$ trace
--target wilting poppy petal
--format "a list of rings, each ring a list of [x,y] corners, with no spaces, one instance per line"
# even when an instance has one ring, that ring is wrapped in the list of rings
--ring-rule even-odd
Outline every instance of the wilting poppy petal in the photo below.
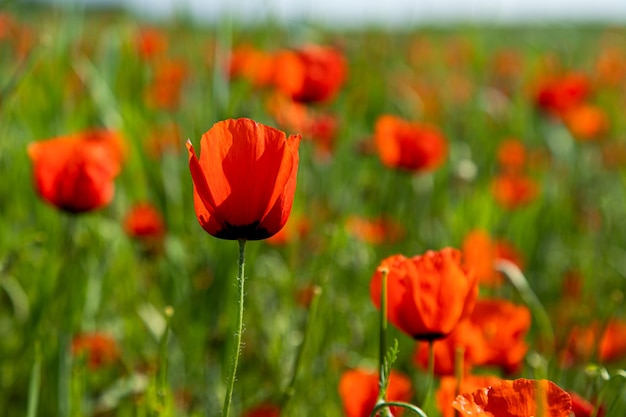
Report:
[[[199,161],[190,142],[187,143],[190,169],[194,185],[194,197],[196,212],[199,222],[207,232],[219,238],[230,239],[264,239],[277,233],[284,225],[290,213],[295,191],[298,163],[298,148],[300,135],[293,135],[288,138],[283,132],[248,119],[230,119],[216,124],[201,137],[201,155]]]
[[[488,417],[525,417],[541,415],[547,417],[569,417],[572,406],[571,397],[565,391],[549,380],[540,380],[519,379],[515,380],[505,380],[491,386],[479,389],[471,393],[460,394],[451,405],[465,417],[483,416]]]

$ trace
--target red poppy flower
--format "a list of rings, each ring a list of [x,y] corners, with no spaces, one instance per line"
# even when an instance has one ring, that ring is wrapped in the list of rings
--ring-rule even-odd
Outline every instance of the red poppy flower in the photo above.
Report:
[[[191,142],[187,142],[190,169],[194,187],[194,199],[196,214],[201,225],[210,234],[219,238],[235,240],[240,239],[259,240],[275,235],[284,226],[290,213],[294,197],[299,157],[298,150],[301,135],[292,135],[287,138],[284,132],[261,124],[248,118],[221,120],[202,136],[200,161],[197,158]]]
[[[114,363],[119,357],[119,351],[116,340],[109,335],[104,333],[91,333],[78,335],[73,338],[71,347],[72,355],[77,356],[85,355],[88,364],[91,369],[96,369]]]
[[[344,56],[334,48],[315,45],[309,45],[296,50],[284,51],[277,55],[275,65],[276,70],[274,80],[277,87],[282,93],[290,97],[295,101],[308,103],[315,102],[323,102],[331,100],[336,94],[346,78],[347,66]]]
[[[243,415],[243,417],[280,417],[280,409],[278,406],[271,404],[261,404],[251,409],[246,411]]]
[[[435,374],[440,375],[451,375],[455,373],[454,364],[455,352],[457,348],[463,348],[466,371],[475,365],[492,365],[501,367],[507,373],[512,373],[518,370],[529,348],[523,339],[530,328],[531,318],[529,310],[524,306],[517,306],[505,300],[499,299],[478,299],[470,316],[461,321],[453,332],[446,338],[436,341],[434,345],[435,353]],[[415,356],[415,363],[426,369],[428,358],[428,348],[426,343],[420,343],[417,348]]]
[[[368,417],[371,413],[377,402],[379,390],[377,373],[359,369],[345,371],[339,380],[339,393],[341,397],[346,417]],[[386,394],[387,401],[408,402],[412,396],[412,389],[410,379],[397,371],[392,370],[389,377],[389,382]],[[396,417],[402,415],[403,409],[398,407],[391,407],[391,412]]]
[[[525,166],[526,160],[526,150],[524,144],[516,139],[510,138],[505,140],[498,145],[498,150],[497,157],[500,167],[506,171],[513,172],[521,172]]]
[[[495,262],[499,259],[507,260],[513,263],[522,269],[523,265],[522,255],[509,243],[503,240],[498,240],[494,241],[488,233],[484,230],[476,229],[468,233],[464,239],[462,245],[463,255],[466,265],[472,268],[475,272],[480,284],[492,287],[499,286],[503,281],[503,276],[494,267]]]
[[[600,360],[603,362],[609,362],[618,360],[624,358],[626,355],[626,321],[620,319],[612,318],[607,324],[601,339],[598,352]]]
[[[168,110],[175,110],[179,105],[181,92],[183,84],[188,73],[187,65],[182,61],[169,59],[168,60],[160,61],[155,68],[154,78],[147,91],[147,99],[151,105],[157,108]]]
[[[446,376],[455,375],[456,371],[455,364],[455,359],[457,348],[463,348],[463,374],[468,373],[475,364],[481,362],[485,356],[485,347],[482,338],[481,330],[474,325],[468,318],[460,321],[453,332],[445,338],[435,341],[433,346],[434,352],[434,373],[438,376]],[[419,342],[416,346],[413,360],[416,365],[425,370],[428,366],[429,344],[424,342]]]
[[[440,379],[440,383],[436,393],[437,405],[443,417],[455,417],[455,411],[452,407],[452,403],[457,395],[457,389],[463,393],[475,391],[483,387],[494,385],[500,382],[501,378],[489,375],[464,375],[459,386],[457,379],[452,376],[445,376]]]
[[[168,48],[168,40],[165,34],[159,29],[151,27],[146,27],[140,29],[135,40],[137,51],[142,59],[148,60],[163,54]]]
[[[573,362],[580,363],[591,360],[594,353],[597,353],[598,359],[603,363],[615,361],[626,357],[626,339],[623,334],[626,334],[626,321],[612,317],[603,327],[599,322],[593,322],[586,326],[575,326],[570,332],[561,358],[567,366]]]
[[[496,177],[491,184],[491,190],[495,200],[502,206],[507,209],[515,209],[528,204],[535,200],[538,194],[538,184],[532,179],[522,174],[503,174]]]
[[[248,81],[256,87],[262,87],[271,84],[273,80],[275,65],[275,57],[270,53],[258,49],[248,44],[243,44],[235,48],[231,53],[230,62],[228,71],[230,78],[242,78]]]
[[[570,109],[563,114],[563,120],[565,124],[575,138],[581,141],[593,140],[596,139],[608,130],[609,122],[608,117],[602,108],[593,105],[587,104],[581,104]]]
[[[447,143],[444,137],[438,129],[430,125],[409,122],[391,115],[383,115],[376,120],[375,131],[375,143],[380,157],[385,166],[415,171],[428,171],[436,169],[443,163],[447,154]]]
[[[119,135],[114,132],[106,130],[94,130],[29,144],[27,152],[33,164],[35,185],[38,192],[43,199],[62,210],[73,213],[85,212],[98,209],[106,205],[112,200],[114,192],[114,179],[119,173],[124,152],[122,140]]]
[[[142,202],[133,206],[124,219],[124,229],[129,236],[144,240],[157,239],[161,238],[165,231],[165,226],[160,212],[150,203],[146,202]]]
[[[384,259],[373,275],[370,286],[371,297],[376,307],[380,309],[382,270],[387,268],[387,304],[389,321],[401,330],[415,339],[430,341],[443,338],[454,330],[459,321],[470,314],[474,306],[478,291],[477,281],[473,272],[461,264],[461,251],[450,248],[445,248],[440,251],[428,251],[423,255],[407,258],[402,255],[395,255]]]
[[[386,218],[378,218],[368,219],[355,216],[350,216],[346,221],[345,227],[350,234],[368,243],[375,245],[381,244],[385,242],[396,242],[404,236],[405,232],[401,225]]]
[[[587,76],[579,73],[569,73],[561,76],[555,76],[544,79],[539,85],[536,91],[535,100],[536,104],[541,108],[555,115],[560,116],[570,109],[583,102],[588,96],[590,92],[590,82]]]
[[[569,417],[572,406],[570,395],[552,382],[547,380],[538,380],[518,379],[516,380],[505,380],[491,386],[479,389],[471,393],[467,393],[457,396],[451,405],[464,417],[526,417],[533,416],[556,417]]]

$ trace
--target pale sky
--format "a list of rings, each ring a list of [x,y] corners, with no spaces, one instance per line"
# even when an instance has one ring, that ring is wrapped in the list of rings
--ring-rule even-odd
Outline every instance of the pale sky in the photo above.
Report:
[[[618,22],[626,22],[626,0],[59,0],[89,3],[108,3],[125,4],[138,11],[147,11],[152,14],[166,15],[178,9],[190,10],[193,17],[210,20],[216,20],[225,13],[231,13],[238,18],[245,19],[265,18],[272,16],[282,20],[311,18],[331,23],[353,23],[372,22],[383,23],[436,21],[447,20],[486,20],[492,22],[506,22],[524,20],[588,20]]]

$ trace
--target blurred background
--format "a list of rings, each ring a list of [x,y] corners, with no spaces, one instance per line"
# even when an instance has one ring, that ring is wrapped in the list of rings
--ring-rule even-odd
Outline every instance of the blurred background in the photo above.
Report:
[[[534,0],[445,0],[399,0],[371,1],[349,0],[343,1],[325,0],[112,0],[50,0],[49,3],[79,4],[92,7],[103,7],[118,6],[154,17],[165,17],[177,13],[189,14],[195,18],[214,22],[223,16],[231,15],[239,19],[252,20],[274,19],[279,21],[304,20],[320,20],[331,23],[352,24],[405,24],[418,22],[475,21],[487,21],[497,23],[503,23],[537,21],[578,21],[621,22],[626,21],[626,2],[621,0],[599,0],[595,1],[573,0],[552,0],[548,1]]]

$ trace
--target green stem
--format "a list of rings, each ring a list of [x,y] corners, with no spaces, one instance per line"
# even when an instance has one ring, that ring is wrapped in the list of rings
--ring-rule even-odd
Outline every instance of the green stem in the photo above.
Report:
[[[305,347],[312,327],[311,323],[312,323],[316,315],[319,297],[322,291],[320,286],[315,286],[313,292],[313,298],[311,301],[308,318],[304,332],[303,339],[300,345],[295,361],[293,372],[289,383],[283,394],[283,396],[280,404],[280,408],[284,414],[287,414],[287,408],[289,401],[295,392],[295,384],[301,365],[303,353]]]
[[[371,412],[370,417],[375,417],[380,410],[384,408],[393,407],[398,407],[402,408],[407,409],[418,415],[422,417],[428,417],[424,411],[418,407],[414,405],[409,403],[401,402],[389,401],[391,402],[386,402],[378,403]]]
[[[159,402],[159,410],[165,410],[166,406],[166,396],[168,372],[168,344],[171,331],[171,321],[174,314],[174,309],[170,306],[165,308],[164,314],[166,321],[166,326],[159,342],[159,365],[157,373],[157,398]]]
[[[35,345],[35,356],[30,379],[26,417],[36,417],[39,400],[39,396],[41,385],[41,367],[42,361],[41,346],[39,342]]]
[[[237,311],[236,322],[235,345],[232,357],[232,362],[230,376],[227,382],[227,389],[222,412],[222,417],[228,417],[230,410],[232,399],[232,393],[234,388],[241,347],[243,327],[244,298],[245,292],[245,286],[244,288],[245,278],[244,272],[245,266],[245,249],[246,239],[239,239],[239,253],[238,274],[237,279],[238,285],[239,307]]]
[[[421,406],[425,409],[429,409],[431,402],[432,393],[434,382],[434,366],[435,360],[434,341],[429,339],[428,344],[428,366],[427,385],[424,399]]]
[[[388,378],[385,374],[386,337],[388,324],[387,319],[387,279],[389,271],[386,267],[380,272],[382,273],[381,284],[380,311],[380,321],[379,344],[379,399],[384,399],[385,395],[385,391],[384,387],[386,386],[385,378]]]

